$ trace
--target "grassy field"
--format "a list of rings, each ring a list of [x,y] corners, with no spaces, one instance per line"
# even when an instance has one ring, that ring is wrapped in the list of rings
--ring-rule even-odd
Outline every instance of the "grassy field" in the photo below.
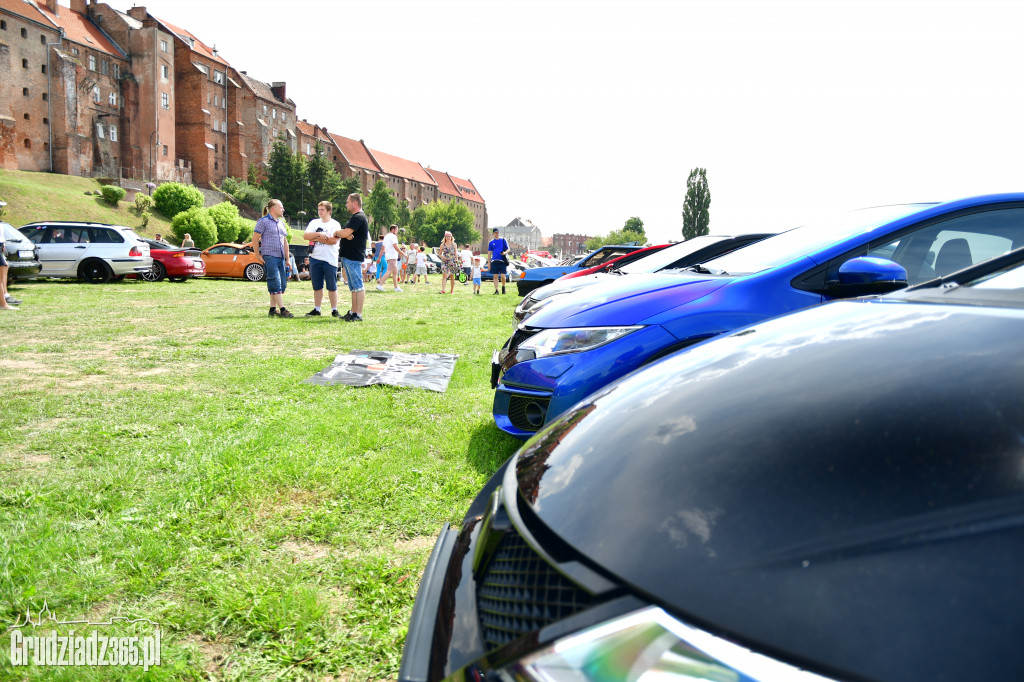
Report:
[[[387,679],[395,677],[417,582],[440,525],[458,520],[479,487],[519,445],[495,428],[490,414],[489,355],[510,333],[516,296],[470,296],[470,287],[458,285],[454,296],[437,296],[435,282],[399,293],[368,292],[364,324],[348,324],[329,318],[268,319],[265,285],[225,280],[195,280],[182,284],[127,281],[103,286],[54,281],[17,284],[11,293],[25,301],[19,312],[0,315],[0,553],[0,633],[29,608],[36,612],[45,602],[61,620],[105,620],[115,615],[151,619],[162,626],[162,665],[144,674],[141,668],[12,669],[7,638],[0,637],[0,679]],[[446,394],[411,389],[323,387],[302,382],[331,362],[335,354],[357,348],[459,354],[459,361]],[[309,283],[292,284],[286,294],[287,306],[300,316],[312,306]]]

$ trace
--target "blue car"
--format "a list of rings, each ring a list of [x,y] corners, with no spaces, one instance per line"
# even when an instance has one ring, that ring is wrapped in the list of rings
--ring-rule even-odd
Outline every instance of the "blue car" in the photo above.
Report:
[[[519,295],[524,296],[535,289],[549,284],[560,277],[567,274],[596,266],[623,255],[643,248],[635,245],[611,245],[598,248],[583,258],[573,263],[548,267],[528,268],[516,282]]]
[[[493,416],[500,429],[524,439],[569,407],[618,378],[672,352],[745,325],[830,300],[890,291],[905,285],[922,283],[999,255],[1024,244],[1024,193],[981,196],[942,203],[883,206],[851,212],[796,228],[718,258],[684,273],[637,275],[590,287],[550,304],[525,321],[492,358]]]

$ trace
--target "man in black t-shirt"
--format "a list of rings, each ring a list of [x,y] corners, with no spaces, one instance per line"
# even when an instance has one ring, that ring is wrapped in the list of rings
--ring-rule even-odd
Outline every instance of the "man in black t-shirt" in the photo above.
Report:
[[[340,244],[340,252],[341,260],[352,299],[351,308],[343,319],[350,322],[363,321],[362,312],[365,295],[362,274],[362,265],[365,258],[366,246],[368,238],[368,220],[361,207],[361,197],[357,192],[348,196],[346,206],[351,215],[344,228],[337,233],[342,240]]]

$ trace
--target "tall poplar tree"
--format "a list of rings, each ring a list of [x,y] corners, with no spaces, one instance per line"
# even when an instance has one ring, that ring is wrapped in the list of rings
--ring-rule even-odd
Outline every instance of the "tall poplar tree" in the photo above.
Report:
[[[709,219],[710,193],[706,176],[706,168],[695,168],[690,172],[687,182],[687,189],[682,213],[683,219],[682,233],[685,241],[697,236],[709,234]]]

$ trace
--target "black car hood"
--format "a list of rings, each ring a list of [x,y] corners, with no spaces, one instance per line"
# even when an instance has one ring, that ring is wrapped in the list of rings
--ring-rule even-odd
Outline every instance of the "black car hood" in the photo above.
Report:
[[[516,470],[520,498],[556,536],[643,595],[694,622],[758,648],[845,677],[896,680],[984,679],[990,671],[1015,679],[1024,663],[1024,649],[1009,642],[1024,629],[1024,371],[1024,311],[878,302],[841,302],[779,318],[676,355],[610,387],[541,432],[519,452]]]

